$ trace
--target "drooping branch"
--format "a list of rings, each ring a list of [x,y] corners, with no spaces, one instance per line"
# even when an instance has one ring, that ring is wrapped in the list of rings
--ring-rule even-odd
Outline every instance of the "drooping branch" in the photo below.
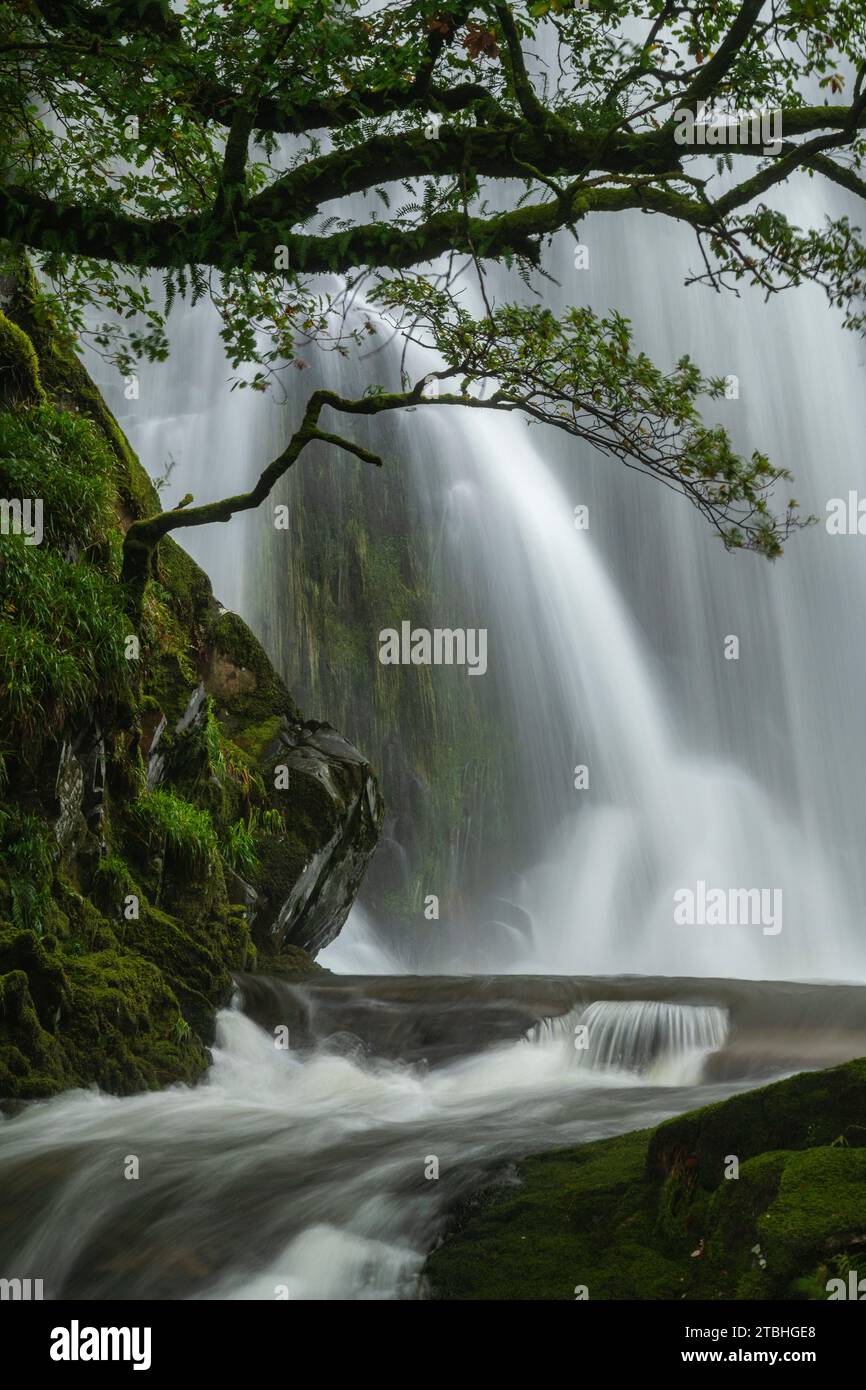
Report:
[[[724,382],[705,378],[686,357],[667,375],[631,347],[629,323],[619,315],[600,320],[589,310],[572,310],[562,323],[539,307],[503,306],[482,322],[472,320],[447,293],[435,294],[426,283],[409,280],[382,287],[380,298],[390,312],[409,315],[415,328],[424,325],[447,364],[401,392],[375,392],[353,400],[323,388],[311,394],[300,424],[283,451],[264,470],[251,490],[198,506],[185,506],[132,522],[125,536],[123,578],[138,609],[158,542],[172,531],[230,520],[235,514],[259,507],[312,441],[343,449],[369,465],[380,466],[380,457],[351,438],[322,428],[319,421],[325,407],[348,417],[368,417],[409,408],[451,407],[519,414],[589,443],[595,450],[656,478],[687,497],[709,521],[729,548],[751,548],[771,558],[779,554],[786,536],[803,523],[791,502],[781,520],[771,514],[767,500],[774,485],[790,476],[757,452],[745,460],[733,451],[725,429],[704,424],[695,405],[701,395],[713,400],[724,394]],[[426,395],[431,378],[460,387]],[[491,385],[489,396],[473,394],[473,387]]]

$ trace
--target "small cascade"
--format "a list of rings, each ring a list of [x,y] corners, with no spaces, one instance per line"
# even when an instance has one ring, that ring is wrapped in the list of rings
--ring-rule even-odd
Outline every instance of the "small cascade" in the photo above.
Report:
[[[577,1008],[558,1018],[548,1018],[535,1025],[528,1035],[528,1042],[548,1047],[559,1043],[573,1052],[574,1064],[597,1072],[610,1071],[635,1074],[648,1082],[664,1085],[689,1085],[699,1083],[707,1056],[725,1045],[728,1034],[728,1011],[719,1007],[686,1005],[661,1001],[633,1000],[602,1000]]]

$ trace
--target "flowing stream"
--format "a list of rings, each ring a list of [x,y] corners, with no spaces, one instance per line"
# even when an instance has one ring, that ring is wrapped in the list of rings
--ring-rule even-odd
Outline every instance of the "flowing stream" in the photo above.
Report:
[[[92,1092],[71,1092],[3,1123],[0,1150],[0,1260],[20,1277],[43,1278],[46,1297],[105,1299],[193,1298],[335,1300],[417,1298],[425,1293],[421,1269],[454,1204],[489,1182],[514,1183],[513,1161],[522,1154],[641,1128],[803,1065],[825,1064],[866,1050],[863,988],[740,984],[656,979],[604,980],[508,976],[483,979],[326,979],[305,985],[242,976],[235,1008],[221,1012],[213,1064],[203,1084],[120,1099]],[[274,1046],[277,1025],[288,1027],[291,1049]]]

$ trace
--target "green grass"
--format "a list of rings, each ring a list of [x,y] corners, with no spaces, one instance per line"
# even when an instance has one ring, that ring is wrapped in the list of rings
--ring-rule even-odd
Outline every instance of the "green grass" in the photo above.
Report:
[[[67,563],[57,552],[44,546],[26,546],[24,536],[3,537],[3,562],[0,566],[0,724],[20,738],[37,740],[67,724],[89,704],[119,699],[128,686],[129,672],[124,643],[130,624],[121,607],[119,589],[108,577],[87,564]]]
[[[164,846],[165,850],[192,867],[200,868],[216,858],[217,844],[212,819],[208,813],[168,791],[157,789],[142,796],[130,810],[130,819],[137,829],[153,843]]]
[[[0,412],[0,490],[5,497],[40,498],[43,503],[44,544],[65,548],[74,540],[82,550],[105,540],[117,521],[113,505],[115,462],[105,440],[90,421],[44,404],[25,410]]]
[[[19,929],[32,931],[38,936],[42,935],[52,903],[51,889],[53,877],[52,848],[49,827],[40,817],[19,811],[0,810],[0,861],[6,878],[12,924]]]
[[[248,823],[240,819],[226,827],[220,839],[220,852],[228,866],[244,878],[250,878],[257,873],[259,866],[259,858],[257,850],[253,815]]]

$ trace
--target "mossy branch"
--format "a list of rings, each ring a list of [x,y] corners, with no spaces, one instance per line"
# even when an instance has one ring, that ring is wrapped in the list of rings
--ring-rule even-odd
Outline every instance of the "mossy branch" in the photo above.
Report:
[[[312,441],[335,446],[376,467],[381,458],[355,441],[320,427],[320,415],[326,407],[346,416],[368,416],[419,406],[457,406],[467,409],[518,413],[571,435],[682,492],[713,525],[729,548],[752,548],[772,558],[781,552],[783,540],[800,524],[792,503],[780,521],[769,512],[767,495],[776,482],[789,476],[757,453],[745,460],[734,454],[725,430],[704,426],[694,403],[699,395],[718,399],[725,383],[704,377],[686,357],[665,375],[642,354],[632,354],[629,325],[619,315],[600,321],[588,310],[573,310],[560,322],[550,312],[505,305],[481,323],[473,320],[446,294],[436,294],[426,283],[405,281],[401,287],[383,287],[379,297],[391,313],[408,313],[416,325],[425,324],[447,365],[402,392],[375,392],[353,400],[322,388],[311,395],[300,424],[283,451],[263,471],[251,490],[198,506],[185,506],[132,522],[125,537],[123,575],[138,608],[158,541],[175,530],[230,520],[235,514],[259,507]],[[460,390],[424,395],[430,379],[459,379]],[[494,384],[488,398],[471,394],[471,385]]]

